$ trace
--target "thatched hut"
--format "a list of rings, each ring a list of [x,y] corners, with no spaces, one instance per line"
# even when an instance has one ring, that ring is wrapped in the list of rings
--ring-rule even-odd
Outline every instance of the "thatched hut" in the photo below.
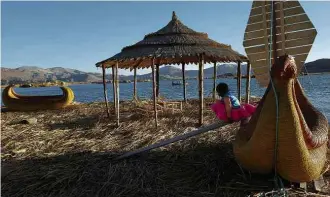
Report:
[[[105,60],[96,63],[96,67],[103,67],[103,74],[106,68],[112,68],[114,79],[113,81],[118,81],[118,69],[127,69],[134,70],[134,97],[136,97],[136,69],[141,68],[147,68],[151,67],[152,71],[153,85],[153,94],[154,104],[155,122],[157,126],[157,111],[156,106],[159,89],[159,69],[160,65],[182,64],[182,73],[184,89],[184,100],[186,101],[185,65],[190,63],[199,65],[199,84],[200,114],[199,123],[203,124],[203,93],[204,63],[214,63],[214,88],[215,90],[216,68],[216,62],[234,62],[238,63],[238,96],[240,99],[240,84],[241,77],[240,66],[241,62],[248,62],[247,57],[233,50],[230,45],[222,44],[208,38],[208,34],[197,32],[184,25],[177,17],[173,11],[172,19],[166,26],[156,32],[146,35],[144,39],[131,46],[124,47],[121,52]],[[114,100],[116,104],[117,122],[119,125],[119,114],[118,83],[114,83]],[[212,96],[215,98],[215,91]],[[249,65],[247,69],[251,69]]]

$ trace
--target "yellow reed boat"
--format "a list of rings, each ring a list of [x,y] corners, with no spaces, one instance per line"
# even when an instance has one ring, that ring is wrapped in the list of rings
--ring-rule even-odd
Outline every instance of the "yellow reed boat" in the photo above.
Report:
[[[20,95],[15,92],[13,88],[13,86],[8,86],[3,90],[2,95],[2,101],[6,107],[10,110],[19,111],[33,111],[38,110],[59,109],[64,108],[68,106],[73,102],[74,98],[74,94],[72,90],[68,87],[60,87],[63,93],[62,95],[48,96],[28,96]]]

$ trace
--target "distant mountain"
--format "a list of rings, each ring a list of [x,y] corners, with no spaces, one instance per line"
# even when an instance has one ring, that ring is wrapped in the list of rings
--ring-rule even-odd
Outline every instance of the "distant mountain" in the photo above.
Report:
[[[319,59],[312,62],[309,62],[305,64],[305,66],[307,70],[308,73],[320,73],[329,72],[330,74],[330,59],[325,58],[323,59]],[[302,72],[306,73],[305,68],[304,69],[303,67]]]
[[[182,70],[179,68],[171,66],[163,66],[165,67],[160,67],[160,75],[164,77],[171,78],[182,78]],[[217,67],[217,76],[218,76],[230,73],[236,75],[237,71],[237,64],[218,64]],[[196,78],[198,75],[198,70],[186,70],[185,75],[188,78]],[[213,73],[214,67],[209,67],[211,68],[204,69],[204,77],[207,78],[213,77]],[[144,79],[150,79],[152,76],[151,72],[147,74],[141,75],[138,77]],[[246,64],[241,64],[242,75],[246,75]],[[129,76],[132,77],[134,76]]]
[[[53,81],[58,80],[68,82],[102,82],[102,73],[97,73],[85,72],[73,69],[59,67],[55,67],[46,69],[33,66],[23,66],[15,69],[1,67],[1,83],[2,85],[10,83],[21,83],[42,82]],[[308,73],[315,73],[330,72],[330,59],[320,59],[315,61],[307,63],[305,65],[307,69]],[[182,79],[182,73],[181,69],[176,67],[170,66],[161,66],[160,69],[160,79]],[[217,64],[217,76],[230,76],[230,74],[235,76],[237,71],[237,64]],[[185,74],[187,78],[197,78],[198,74],[198,70],[186,70]],[[205,78],[209,78],[213,77],[213,67],[209,67],[211,68],[204,69],[204,74]],[[137,76],[138,79],[151,79],[152,77],[151,73],[146,74]],[[134,76],[126,76],[120,75],[119,78],[121,80],[133,80]],[[246,64],[242,64],[241,67],[242,75],[246,75]],[[111,79],[111,75],[108,74],[106,77],[107,81]],[[306,72],[304,68],[301,72]]]
[[[42,82],[53,81],[57,80],[69,82],[89,82],[102,80],[102,76],[101,73],[89,73],[77,70],[59,67],[45,69],[33,66],[25,66],[13,69],[1,67],[1,84],[15,83],[38,82]]]
[[[102,82],[102,73],[97,73],[85,72],[73,69],[59,67],[55,67],[46,69],[38,67],[32,66],[22,66],[14,69],[2,67],[1,70],[1,84],[3,85],[11,83],[24,83],[45,82],[58,80],[68,82]],[[181,69],[171,66],[161,66],[160,69],[160,77],[162,80],[167,79],[177,79],[182,78],[182,73]],[[228,73],[236,73],[237,66],[234,64],[218,64],[217,75]],[[185,74],[187,78],[196,78],[198,75],[198,70],[186,70]],[[213,76],[213,67],[204,70],[204,74],[206,78]],[[149,74],[138,75],[137,78],[140,79],[151,79],[152,77],[151,73],[147,73]],[[119,78],[121,80],[133,80],[135,76],[128,76],[120,75]],[[106,76],[107,81],[111,79],[111,74]],[[244,70],[245,68],[243,64],[243,75],[245,72]]]

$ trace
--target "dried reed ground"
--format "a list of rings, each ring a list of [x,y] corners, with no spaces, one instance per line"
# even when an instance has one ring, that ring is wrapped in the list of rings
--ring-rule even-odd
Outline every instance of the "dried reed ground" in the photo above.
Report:
[[[263,191],[269,192],[273,189],[272,175],[268,176],[253,175],[241,169],[233,157],[231,143],[238,127],[237,123],[179,142],[154,150],[149,153],[120,161],[114,161],[113,158],[125,152],[185,133],[195,129],[198,118],[198,102],[193,100],[184,106],[184,112],[169,110],[159,114],[160,125],[159,129],[154,129],[153,113],[148,113],[135,107],[133,102],[126,102],[121,104],[121,125],[117,129],[114,124],[114,117],[107,118],[102,103],[76,105],[68,109],[36,112],[8,112],[2,113],[1,123],[2,135],[1,143],[2,173],[2,196],[149,196],[245,196],[251,194],[256,195]],[[210,124],[217,121],[212,111],[206,110],[205,115],[205,124]],[[24,125],[17,122],[34,116],[39,122],[35,125]],[[308,196],[302,191],[289,189],[289,193],[299,196]],[[329,181],[329,174],[326,174],[326,181]],[[152,107],[150,103],[146,106]]]

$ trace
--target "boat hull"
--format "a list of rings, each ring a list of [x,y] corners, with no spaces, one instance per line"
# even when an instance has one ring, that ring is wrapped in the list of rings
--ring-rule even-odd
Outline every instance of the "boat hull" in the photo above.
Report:
[[[20,95],[15,92],[13,88],[13,86],[7,86],[3,91],[2,96],[2,100],[4,104],[9,110],[20,111],[34,111],[38,110],[59,109],[64,108],[68,106],[73,102],[74,98],[74,94],[72,90],[68,87],[60,87],[63,93],[62,95],[48,96],[28,96]]]
[[[269,85],[255,113],[252,117],[248,125],[240,129],[237,134],[233,146],[234,154],[238,162],[245,168],[256,173],[271,173],[276,169],[280,176],[287,180],[294,182],[308,182],[319,178],[324,172],[327,152],[328,130],[328,122],[325,116],[309,102],[297,78],[296,65],[292,63],[284,66],[278,64],[273,70],[273,79],[278,97],[278,109],[279,113],[278,122],[278,131],[276,127],[276,117],[277,111],[275,95],[272,85]]]

